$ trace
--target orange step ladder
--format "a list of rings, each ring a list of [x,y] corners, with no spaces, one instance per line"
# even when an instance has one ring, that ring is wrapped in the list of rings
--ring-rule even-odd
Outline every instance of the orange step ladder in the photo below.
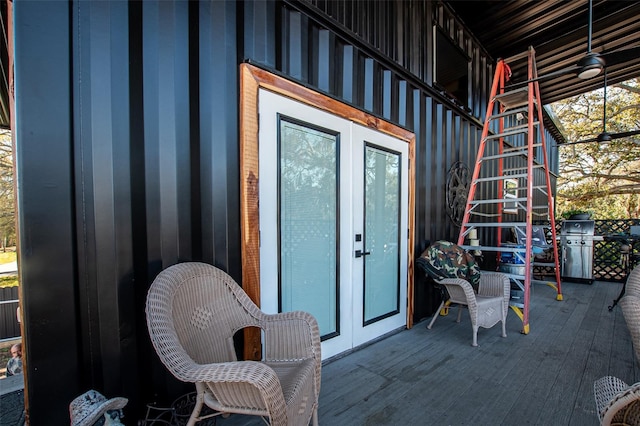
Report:
[[[458,239],[458,245],[470,250],[496,253],[499,269],[508,275],[512,283],[512,297],[510,306],[522,321],[523,325],[522,333],[529,334],[529,313],[531,284],[537,282],[545,283],[557,291],[556,300],[562,300],[561,285],[553,201],[537,72],[535,62],[535,50],[530,46],[527,52],[497,63],[483,130]],[[508,84],[511,76],[511,70],[508,64],[527,59],[527,81],[520,84]],[[534,279],[534,266],[546,271],[552,268],[555,282],[542,279]],[[553,252],[553,262],[535,262],[534,250],[539,251]],[[512,243],[504,242],[505,230],[511,231],[517,239]]]

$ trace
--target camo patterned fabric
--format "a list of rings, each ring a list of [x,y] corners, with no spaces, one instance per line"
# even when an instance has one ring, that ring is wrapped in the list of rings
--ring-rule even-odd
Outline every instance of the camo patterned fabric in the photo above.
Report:
[[[428,247],[421,255],[416,263],[430,276],[435,280],[446,278],[461,278],[469,281],[477,293],[480,276],[480,269],[473,256],[465,250],[453,243],[446,241],[437,241]]]

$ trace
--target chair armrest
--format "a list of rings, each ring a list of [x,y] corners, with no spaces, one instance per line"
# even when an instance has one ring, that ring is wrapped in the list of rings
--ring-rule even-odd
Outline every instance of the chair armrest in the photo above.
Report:
[[[308,359],[313,359],[315,366],[315,385],[316,393],[320,392],[321,378],[321,344],[319,328],[317,321],[311,314],[303,311],[294,311],[268,315],[266,313],[262,319],[263,329],[265,334],[264,343],[264,357],[266,362]]]
[[[468,305],[471,309],[471,306],[476,304],[476,295],[471,284],[466,280],[459,278],[447,278],[436,281],[445,286],[452,302],[457,303],[462,303]]]
[[[262,327],[265,333],[264,340],[265,360],[270,361],[279,361],[296,360],[314,358],[321,359],[320,346],[320,339],[319,328],[316,320],[311,314],[301,311],[296,311],[267,315],[262,318]]]
[[[482,272],[478,290],[478,294],[484,296],[503,296],[508,300],[510,297],[510,283],[509,279],[505,274],[497,272]]]
[[[594,393],[597,411],[602,424],[610,424],[614,416],[621,410],[625,410],[626,412],[624,417],[632,421],[640,418],[640,405],[630,403],[640,400],[640,382],[629,386],[623,381],[615,377],[610,376],[606,376],[597,380],[594,384]]]

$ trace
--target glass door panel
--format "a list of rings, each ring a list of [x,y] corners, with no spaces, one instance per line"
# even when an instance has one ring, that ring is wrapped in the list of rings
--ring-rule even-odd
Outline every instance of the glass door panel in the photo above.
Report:
[[[365,155],[364,184],[365,230],[364,234],[366,251],[364,278],[364,324],[399,313],[399,287],[400,261],[398,248],[400,243],[400,203],[401,199],[400,174],[400,155],[371,145],[366,144]]]
[[[338,163],[339,139],[337,135],[280,116],[279,157],[279,190],[280,194],[279,227],[279,274],[280,280],[279,303],[281,312],[300,310],[312,313],[318,321],[321,335],[325,337],[338,333],[337,305],[338,273],[337,251],[339,246],[338,197]]]

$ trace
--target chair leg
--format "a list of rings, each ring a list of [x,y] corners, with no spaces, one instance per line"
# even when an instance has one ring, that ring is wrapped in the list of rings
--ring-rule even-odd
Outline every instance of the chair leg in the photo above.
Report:
[[[196,397],[194,408],[190,417],[187,423],[187,426],[195,426],[198,421],[200,420],[199,415],[201,410],[204,403],[204,391],[202,383],[196,383],[197,394]]]
[[[506,322],[508,310],[508,302],[505,302],[503,299],[503,311],[502,309],[503,314],[502,321],[501,319],[502,325],[502,337],[507,337],[506,332]],[[505,309],[505,305],[507,306]]]
[[[457,322],[460,323],[461,321],[461,317],[462,313],[463,305],[459,304],[458,307],[458,311]]]
[[[313,412],[312,421],[312,425],[314,426],[318,426],[318,420],[317,407],[316,407]]]
[[[426,328],[431,329],[435,321],[440,314],[440,311],[443,307],[445,303],[445,301],[442,301],[440,305],[434,314],[432,319]]]
[[[477,340],[477,336],[478,328],[477,326],[473,326],[473,339],[472,346],[476,347],[477,345],[478,347]]]

